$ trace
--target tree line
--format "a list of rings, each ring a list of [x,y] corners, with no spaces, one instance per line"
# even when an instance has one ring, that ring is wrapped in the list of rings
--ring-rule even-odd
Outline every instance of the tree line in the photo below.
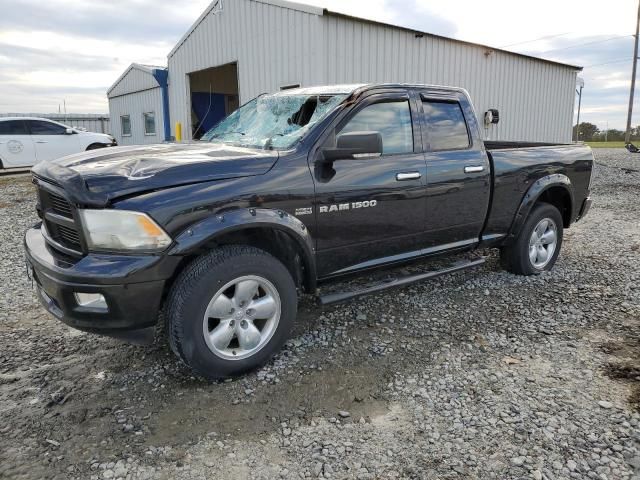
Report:
[[[577,139],[577,132],[579,129],[580,135],[579,140],[588,142],[591,141],[625,141],[625,132],[617,129],[610,129],[606,132],[601,130],[594,124],[587,122],[581,122],[578,130],[578,125],[574,126],[573,131],[573,138]],[[631,140],[640,141],[640,125],[632,128],[631,133]]]

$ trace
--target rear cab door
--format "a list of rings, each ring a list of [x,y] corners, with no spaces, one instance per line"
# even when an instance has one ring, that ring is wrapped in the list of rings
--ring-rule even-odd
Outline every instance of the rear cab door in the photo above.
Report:
[[[479,242],[489,208],[491,192],[491,166],[482,141],[474,110],[466,94],[459,90],[431,88],[426,88],[419,91],[419,107],[421,111],[423,139],[427,172],[425,253],[433,253],[438,251],[469,247]]]
[[[57,123],[44,120],[27,120],[33,142],[35,146],[37,162],[52,160],[82,151],[78,134],[66,134],[67,127]]]
[[[32,166],[36,163],[36,157],[34,145],[27,129],[26,121],[21,119],[8,120],[0,121],[0,160],[4,168],[8,168]]]

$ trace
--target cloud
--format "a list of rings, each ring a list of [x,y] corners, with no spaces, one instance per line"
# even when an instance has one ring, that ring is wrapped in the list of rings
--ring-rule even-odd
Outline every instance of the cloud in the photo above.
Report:
[[[488,45],[585,67],[580,75],[585,81],[581,118],[606,128],[607,122],[610,128],[624,128],[628,101],[633,41],[631,35],[634,31],[637,6],[636,0],[616,0],[616,8],[603,8],[600,0],[539,0],[533,4],[510,0],[493,0],[489,2],[469,0],[297,0],[306,3],[324,5],[333,10],[405,26],[436,34]],[[635,109],[634,123],[640,123],[640,94],[638,104]]]
[[[207,1],[186,2],[186,7],[181,3],[179,7],[175,2],[163,1],[135,0],[86,1],[82,0],[56,0],[52,1],[32,0],[12,0],[11,8],[2,8],[2,15],[0,19],[0,31],[8,29],[26,32],[35,31],[63,32],[75,37],[96,38],[107,40],[154,43],[160,39],[167,41],[176,40],[183,35],[187,27],[204,9]]]
[[[602,129],[609,128],[625,129],[633,52],[633,38],[627,35],[615,34],[591,35],[579,37],[564,37],[545,42],[544,46],[522,49],[527,53],[563,62],[572,63],[584,66],[584,70],[579,74],[585,81],[580,120],[594,123]],[[633,124],[640,123],[640,105],[637,105]]]
[[[167,53],[208,5],[208,0],[193,0],[184,2],[177,8],[175,3],[167,0],[111,0],[107,2],[87,2],[83,0],[13,0],[10,8],[2,8],[0,19],[0,111],[31,112],[55,112],[65,99],[69,111],[99,113],[108,111],[106,90],[131,62],[165,65]]]
[[[65,98],[70,112],[107,112],[106,90],[130,63],[166,64],[166,54],[209,4],[211,0],[183,0],[180,4],[167,0],[116,0],[89,2],[85,0],[12,0],[10,8],[2,8],[0,19],[0,111],[55,111]],[[475,0],[295,0],[343,13],[498,47],[509,45],[511,50],[584,66],[585,86],[581,119],[605,126],[608,121],[611,128],[624,128],[633,40],[629,37],[603,41],[619,35],[633,34],[637,0],[616,0],[616,8],[603,8],[599,0],[539,0],[533,4],[506,0],[479,2]],[[633,123],[640,123],[640,108],[635,108],[638,115]]]

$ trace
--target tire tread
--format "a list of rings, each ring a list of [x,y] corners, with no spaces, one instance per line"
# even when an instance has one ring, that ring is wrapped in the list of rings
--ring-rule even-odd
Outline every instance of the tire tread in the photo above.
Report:
[[[200,370],[188,360],[182,347],[184,342],[184,324],[185,320],[182,315],[189,294],[196,284],[206,273],[216,269],[226,262],[239,256],[248,257],[254,257],[257,263],[261,259],[277,260],[267,252],[251,246],[243,245],[226,245],[218,248],[193,260],[178,276],[167,298],[166,305],[166,329],[171,349],[183,363],[191,368],[201,375],[208,378],[222,378]]]
[[[558,256],[562,245],[563,231],[562,217],[559,210],[554,206],[545,202],[538,202],[532,209],[529,215],[517,236],[510,244],[502,248],[500,254],[500,262],[502,267],[509,272],[519,275],[534,275],[542,272],[534,269],[529,262],[527,251],[528,244],[523,243],[529,241],[529,231],[533,227],[532,223],[537,223],[538,217],[553,216],[558,229],[558,243],[556,251],[552,260],[544,270],[550,270],[556,262]]]

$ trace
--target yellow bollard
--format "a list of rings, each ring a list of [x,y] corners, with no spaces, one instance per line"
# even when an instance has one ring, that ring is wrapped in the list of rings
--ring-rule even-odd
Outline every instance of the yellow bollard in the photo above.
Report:
[[[182,127],[181,122],[176,122],[175,129],[176,136],[175,134],[176,143],[177,142],[181,142],[182,140]]]

